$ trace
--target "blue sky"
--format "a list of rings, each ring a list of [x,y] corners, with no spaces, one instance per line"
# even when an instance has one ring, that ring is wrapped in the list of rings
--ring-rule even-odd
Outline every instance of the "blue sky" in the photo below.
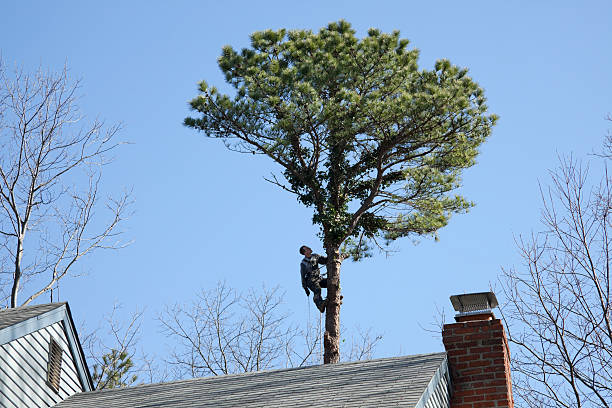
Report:
[[[88,117],[123,123],[120,139],[131,142],[117,151],[115,161],[104,172],[104,187],[109,193],[134,188],[134,214],[125,225],[126,237],[135,242],[123,251],[99,253],[80,264],[87,276],[64,282],[61,297],[69,301],[76,319],[94,327],[117,300],[128,310],[146,307],[143,346],[161,353],[165,341],[152,318],[166,304],[190,300],[199,288],[211,288],[220,278],[237,288],[280,285],[286,293],[286,308],[297,322],[307,319],[308,305],[299,282],[297,247],[306,242],[320,252],[310,210],[302,207],[293,197],[262,179],[277,167],[263,158],[228,152],[221,143],[181,126],[200,79],[228,91],[216,63],[222,46],[245,47],[252,32],[270,28],[304,28],[316,30],[330,22],[346,18],[362,37],[370,26],[389,31],[397,29],[421,51],[420,66],[430,68],[438,57],[470,69],[470,74],[485,90],[490,110],[501,118],[478,157],[478,164],[464,173],[463,193],[477,205],[469,214],[456,216],[440,233],[440,242],[426,239],[416,244],[408,239],[395,243],[400,252],[387,259],[383,254],[357,264],[346,261],[342,274],[344,301],[341,318],[345,327],[370,327],[384,336],[376,355],[385,356],[442,350],[441,342],[420,327],[433,323],[437,305],[452,315],[448,297],[452,294],[485,290],[497,280],[502,267],[521,266],[513,238],[538,229],[540,202],[538,183],[548,183],[548,170],[557,166],[557,155],[571,153],[580,158],[599,148],[610,123],[603,119],[612,109],[611,3],[603,1],[427,2],[318,1],[302,2],[108,1],[104,2],[60,1],[22,1],[1,3],[0,51],[5,62],[33,70],[40,66],[58,70],[66,63],[74,77],[83,78],[81,107]]]

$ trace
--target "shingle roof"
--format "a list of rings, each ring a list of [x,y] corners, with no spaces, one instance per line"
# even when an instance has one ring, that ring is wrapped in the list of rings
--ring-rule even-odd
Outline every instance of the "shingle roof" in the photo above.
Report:
[[[0,330],[24,321],[60,307],[65,304],[65,301],[60,303],[53,303],[31,306],[25,306],[7,309],[0,309]]]
[[[263,407],[414,407],[421,399],[430,384],[446,366],[446,353],[428,354],[346,363],[195,379],[110,390],[96,391],[77,394],[58,404],[57,408],[91,408],[95,407],[116,408],[141,408],[164,407],[169,408],[238,407],[242,408]]]

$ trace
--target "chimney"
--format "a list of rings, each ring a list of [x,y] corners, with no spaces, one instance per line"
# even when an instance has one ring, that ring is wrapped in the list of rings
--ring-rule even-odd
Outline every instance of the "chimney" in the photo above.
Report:
[[[495,318],[491,309],[496,307],[498,303],[494,293],[490,292],[477,293],[451,296],[451,302],[458,313],[455,317],[456,323],[444,325],[442,335],[444,345],[448,355],[448,361],[451,375],[452,391],[451,408],[476,408],[499,407],[514,408],[512,394],[508,345],[503,326],[500,320]]]

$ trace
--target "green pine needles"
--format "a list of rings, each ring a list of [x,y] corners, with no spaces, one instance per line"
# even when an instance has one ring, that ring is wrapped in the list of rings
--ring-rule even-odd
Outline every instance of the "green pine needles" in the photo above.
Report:
[[[185,125],[203,131],[208,137],[221,138],[231,150],[266,155],[283,167],[283,177],[269,180],[297,196],[304,205],[314,208],[313,222],[321,226],[322,238],[326,246],[343,247],[345,251],[358,259],[369,241],[384,238],[387,242],[403,236],[433,234],[448,223],[451,214],[465,211],[473,204],[451,192],[460,186],[460,171],[473,165],[480,145],[489,135],[497,116],[488,114],[483,91],[467,74],[467,70],[454,66],[448,60],[439,60],[432,71],[417,69],[418,50],[407,48],[409,41],[399,37],[399,31],[387,34],[371,28],[366,38],[358,39],[349,23],[340,20],[315,33],[307,30],[255,32],[251,37],[251,47],[238,52],[229,46],[224,47],[219,63],[228,83],[237,90],[234,96],[223,95],[204,81],[200,83],[200,95],[191,101],[191,107],[201,115],[185,119]]]

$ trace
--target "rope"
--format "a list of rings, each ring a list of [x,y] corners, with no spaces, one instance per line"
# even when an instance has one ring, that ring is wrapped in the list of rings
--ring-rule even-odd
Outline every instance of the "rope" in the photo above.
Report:
[[[320,359],[321,365],[323,362],[323,341],[322,322],[322,313],[319,313],[319,325],[320,345]]]

